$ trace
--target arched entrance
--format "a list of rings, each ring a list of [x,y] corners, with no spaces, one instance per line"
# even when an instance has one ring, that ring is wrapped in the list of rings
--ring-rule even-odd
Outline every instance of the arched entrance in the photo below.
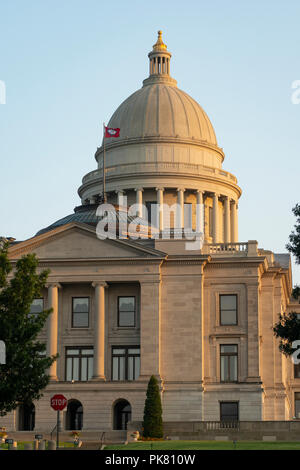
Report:
[[[127,423],[132,420],[131,419],[131,407],[130,403],[126,400],[121,399],[123,400],[118,400],[115,404],[113,409],[114,425],[114,429],[117,430],[126,430],[127,428]]]
[[[35,406],[31,403],[29,404],[24,404],[20,405],[19,410],[19,430],[22,431],[30,431],[34,430],[35,424]]]
[[[75,400],[70,400],[68,401],[66,417],[66,429],[69,430],[81,430],[83,426],[83,407],[80,401],[73,399]]]

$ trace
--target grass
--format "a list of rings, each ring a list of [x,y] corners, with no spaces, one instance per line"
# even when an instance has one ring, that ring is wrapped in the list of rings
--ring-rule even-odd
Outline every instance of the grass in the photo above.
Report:
[[[138,442],[130,443],[127,445],[112,445],[105,447],[105,450],[300,450],[300,442],[287,442],[279,441],[275,442],[255,441],[240,441],[235,444],[231,441],[222,441],[224,442],[216,441],[160,441],[144,442]]]

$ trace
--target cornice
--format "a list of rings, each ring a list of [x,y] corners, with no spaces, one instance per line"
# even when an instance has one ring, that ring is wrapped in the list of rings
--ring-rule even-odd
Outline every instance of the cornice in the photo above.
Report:
[[[154,136],[145,136],[129,138],[106,144],[105,148],[106,152],[108,152],[113,149],[117,148],[131,145],[152,144],[168,143],[172,144],[185,145],[190,145],[207,148],[214,151],[220,155],[223,163],[225,155],[222,149],[216,145],[210,143],[204,140],[200,140],[192,138],[187,138],[168,136],[164,136],[156,135]],[[103,146],[100,146],[95,153],[95,160],[103,151]]]

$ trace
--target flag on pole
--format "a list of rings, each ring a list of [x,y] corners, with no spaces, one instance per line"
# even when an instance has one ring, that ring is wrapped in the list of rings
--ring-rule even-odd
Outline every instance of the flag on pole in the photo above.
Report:
[[[116,138],[120,136],[120,128],[114,128],[106,127],[105,125],[105,132],[104,137],[107,138],[115,137]]]

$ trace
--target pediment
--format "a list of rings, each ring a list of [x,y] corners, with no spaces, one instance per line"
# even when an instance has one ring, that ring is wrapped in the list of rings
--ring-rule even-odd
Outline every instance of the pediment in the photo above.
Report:
[[[108,239],[102,240],[97,237],[95,229],[85,224],[75,223],[71,223],[59,228],[11,246],[9,250],[9,255],[11,259],[17,259],[26,254],[31,253],[35,253],[39,259],[47,260],[48,259],[72,259],[109,258],[113,259],[120,258],[137,258],[146,257],[151,258],[164,257],[164,253],[158,251],[147,247],[138,246],[131,240],[117,240]]]

